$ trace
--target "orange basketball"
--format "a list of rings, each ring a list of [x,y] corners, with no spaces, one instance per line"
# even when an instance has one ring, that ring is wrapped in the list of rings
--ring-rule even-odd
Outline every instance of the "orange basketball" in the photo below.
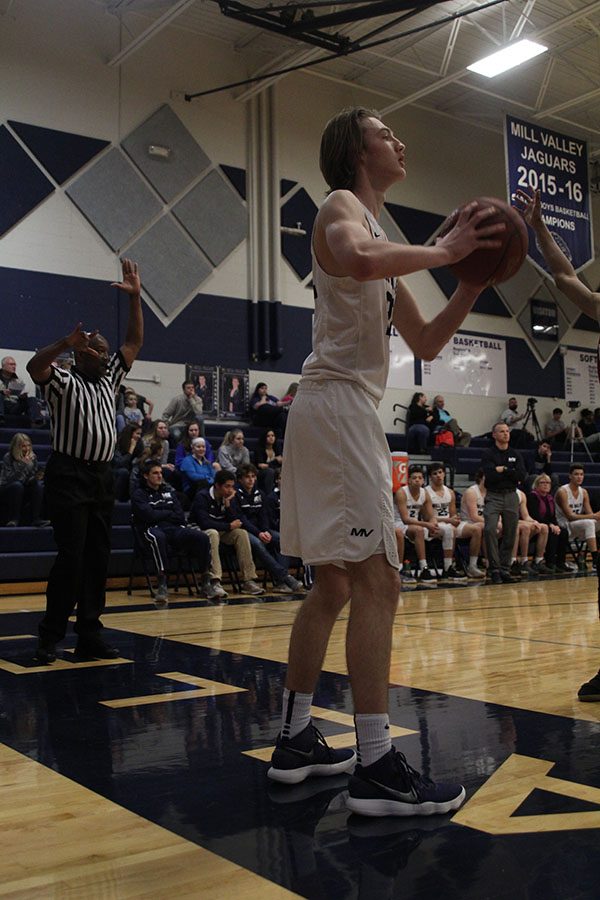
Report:
[[[514,276],[521,266],[527,254],[528,246],[528,234],[526,226],[519,212],[501,199],[490,197],[479,197],[474,200],[478,205],[478,209],[494,206],[497,211],[483,221],[482,225],[490,225],[505,222],[505,230],[492,238],[501,242],[501,246],[493,249],[483,248],[474,251],[466,257],[449,267],[453,274],[460,280],[470,284],[485,284],[489,285],[503,282]],[[440,237],[448,233],[455,224],[463,206],[450,214],[443,224],[439,233]]]

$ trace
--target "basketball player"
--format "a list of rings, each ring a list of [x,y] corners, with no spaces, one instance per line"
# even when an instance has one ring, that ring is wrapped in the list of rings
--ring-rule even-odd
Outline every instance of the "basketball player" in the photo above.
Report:
[[[442,813],[458,807],[466,796],[461,784],[435,784],[421,777],[391,745],[387,710],[392,630],[399,594],[398,559],[392,505],[390,452],[376,410],[386,386],[391,328],[396,327],[418,358],[433,359],[461,324],[483,287],[459,284],[451,300],[431,322],[425,321],[410,290],[395,277],[446,264],[467,256],[474,248],[496,248],[502,227],[485,225],[492,207],[477,212],[471,203],[462,210],[455,227],[432,247],[390,244],[377,220],[389,188],[406,177],[405,146],[373,111],[355,107],[339,113],[327,124],[321,140],[321,169],[331,191],[315,219],[312,241],[315,304],[313,351],[304,363],[302,380],[289,415],[282,473],[282,552],[299,557],[316,569],[316,583],[298,611],[291,637],[281,730],[268,776],[290,784],[310,776],[348,772],[355,764],[354,751],[330,749],[310,720],[312,697],[336,617],[350,600],[346,648],[355,712],[360,762],[350,783],[349,809],[369,815]]]
[[[517,189],[514,199],[527,224],[531,226],[536,236],[538,246],[560,291],[583,312],[596,321],[600,321],[600,292],[594,292],[579,279],[570,261],[561,250],[552,236],[543,219],[541,209],[541,196],[539,190],[532,195]],[[600,671],[580,687],[577,695],[581,701],[600,701]],[[600,566],[596,558],[596,567],[599,578],[598,595],[599,613],[600,611]],[[600,360],[600,341],[599,343],[599,362]]]

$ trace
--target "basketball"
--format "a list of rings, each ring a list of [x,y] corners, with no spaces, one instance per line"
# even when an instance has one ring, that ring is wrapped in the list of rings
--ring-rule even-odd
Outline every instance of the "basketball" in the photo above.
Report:
[[[460,280],[470,284],[485,284],[490,285],[503,282],[515,275],[524,261],[528,248],[528,235],[527,228],[519,212],[502,200],[492,197],[479,197],[474,199],[480,209],[491,206],[495,206],[496,212],[484,220],[484,226],[505,222],[505,230],[492,238],[501,242],[501,246],[493,249],[479,248],[448,268]],[[443,224],[438,236],[444,237],[455,224],[463,206],[450,214]]]

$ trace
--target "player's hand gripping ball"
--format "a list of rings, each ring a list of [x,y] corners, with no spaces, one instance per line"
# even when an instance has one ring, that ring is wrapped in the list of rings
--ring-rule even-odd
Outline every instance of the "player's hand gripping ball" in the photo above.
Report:
[[[486,226],[505,222],[505,231],[493,236],[495,240],[501,241],[501,246],[497,248],[483,248],[474,250],[467,256],[449,267],[456,278],[468,284],[480,285],[485,284],[489,285],[503,282],[514,276],[524,262],[528,248],[528,235],[527,228],[519,212],[501,199],[490,197],[479,197],[474,199],[478,209],[494,206],[496,211],[481,223]],[[450,214],[443,224],[438,236],[444,237],[456,223],[461,207]]]

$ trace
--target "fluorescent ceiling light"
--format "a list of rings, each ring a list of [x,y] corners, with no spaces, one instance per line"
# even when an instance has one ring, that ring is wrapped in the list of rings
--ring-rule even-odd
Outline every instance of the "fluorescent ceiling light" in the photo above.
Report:
[[[521,64],[526,61],[547,51],[547,47],[528,40],[522,40],[498,51],[468,66],[467,69],[490,78]]]

